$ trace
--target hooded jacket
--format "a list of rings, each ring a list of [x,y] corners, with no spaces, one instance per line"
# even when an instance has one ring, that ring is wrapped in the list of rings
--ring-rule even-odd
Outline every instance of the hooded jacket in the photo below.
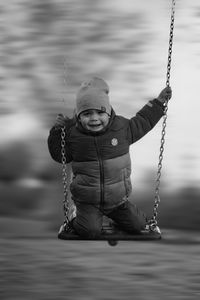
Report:
[[[66,157],[67,163],[72,162],[73,179],[70,188],[74,202],[78,202],[96,205],[104,209],[112,209],[124,202],[131,195],[132,187],[130,178],[131,172],[131,161],[129,151],[130,145],[136,142],[152,129],[164,114],[164,106],[156,98],[147,104],[132,118],[128,119],[118,115],[112,110],[112,114],[108,125],[103,131],[96,133],[89,132],[83,128],[77,119],[69,119],[66,123]],[[61,163],[61,129],[53,127],[50,131],[48,142],[49,152],[54,160]]]

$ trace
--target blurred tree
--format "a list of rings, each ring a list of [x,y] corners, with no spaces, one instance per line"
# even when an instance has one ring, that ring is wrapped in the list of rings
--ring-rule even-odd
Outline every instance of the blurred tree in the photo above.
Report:
[[[168,228],[172,228],[188,230],[199,230],[200,226],[200,217],[199,219],[200,211],[200,207],[199,203],[200,195],[200,189],[196,187],[190,186],[186,186],[188,187],[177,189],[179,190],[169,193],[166,197],[166,203],[162,209],[161,216],[160,220],[161,220],[162,225]]]
[[[1,163],[0,174],[0,181],[13,181],[19,179],[17,178],[25,177],[28,173],[31,166],[30,154],[30,150],[25,143],[17,142],[9,144],[10,145],[6,147],[0,148],[0,159]]]

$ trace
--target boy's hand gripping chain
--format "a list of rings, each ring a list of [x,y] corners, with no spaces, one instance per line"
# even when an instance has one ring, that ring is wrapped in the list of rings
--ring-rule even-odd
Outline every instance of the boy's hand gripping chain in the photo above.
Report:
[[[150,221],[150,225],[153,227],[157,225],[158,206],[159,206],[160,201],[160,197],[159,193],[160,189],[160,182],[162,166],[164,147],[166,131],[167,118],[168,104],[168,100],[166,100],[164,105],[165,107],[163,121],[162,126],[161,141],[159,157],[159,161],[158,165],[156,182],[155,193],[155,201],[154,206],[152,219]],[[175,5],[175,0],[172,0],[171,17],[170,31],[169,42],[168,55],[168,59],[166,79],[166,86],[170,87],[170,80],[171,60],[172,55],[173,35],[174,25]]]

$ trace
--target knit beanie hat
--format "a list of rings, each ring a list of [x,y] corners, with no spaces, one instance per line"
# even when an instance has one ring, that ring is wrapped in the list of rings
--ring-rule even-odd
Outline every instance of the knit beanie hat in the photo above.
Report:
[[[93,77],[93,78],[87,81],[84,81],[81,85],[77,93],[76,100],[76,112],[77,116],[82,112],[86,110],[93,109],[95,109],[103,111],[109,114],[110,116],[111,112],[111,106],[109,102],[109,96],[108,98],[109,88],[106,82],[102,79],[97,77]]]

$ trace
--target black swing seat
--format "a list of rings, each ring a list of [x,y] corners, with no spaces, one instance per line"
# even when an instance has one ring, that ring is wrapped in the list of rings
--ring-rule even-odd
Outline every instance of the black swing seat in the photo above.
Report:
[[[65,225],[61,225],[58,235],[58,238],[62,240],[84,240],[93,241],[91,240],[101,241],[105,240],[109,242],[112,241],[116,241],[116,242],[120,240],[122,241],[139,240],[143,241],[154,240],[159,240],[161,239],[161,235],[160,233],[149,230],[144,230],[142,231],[138,234],[130,234],[118,229],[114,229],[114,231],[112,227],[103,228],[101,235],[98,236],[94,238],[86,237],[79,236],[73,229],[66,229]]]

